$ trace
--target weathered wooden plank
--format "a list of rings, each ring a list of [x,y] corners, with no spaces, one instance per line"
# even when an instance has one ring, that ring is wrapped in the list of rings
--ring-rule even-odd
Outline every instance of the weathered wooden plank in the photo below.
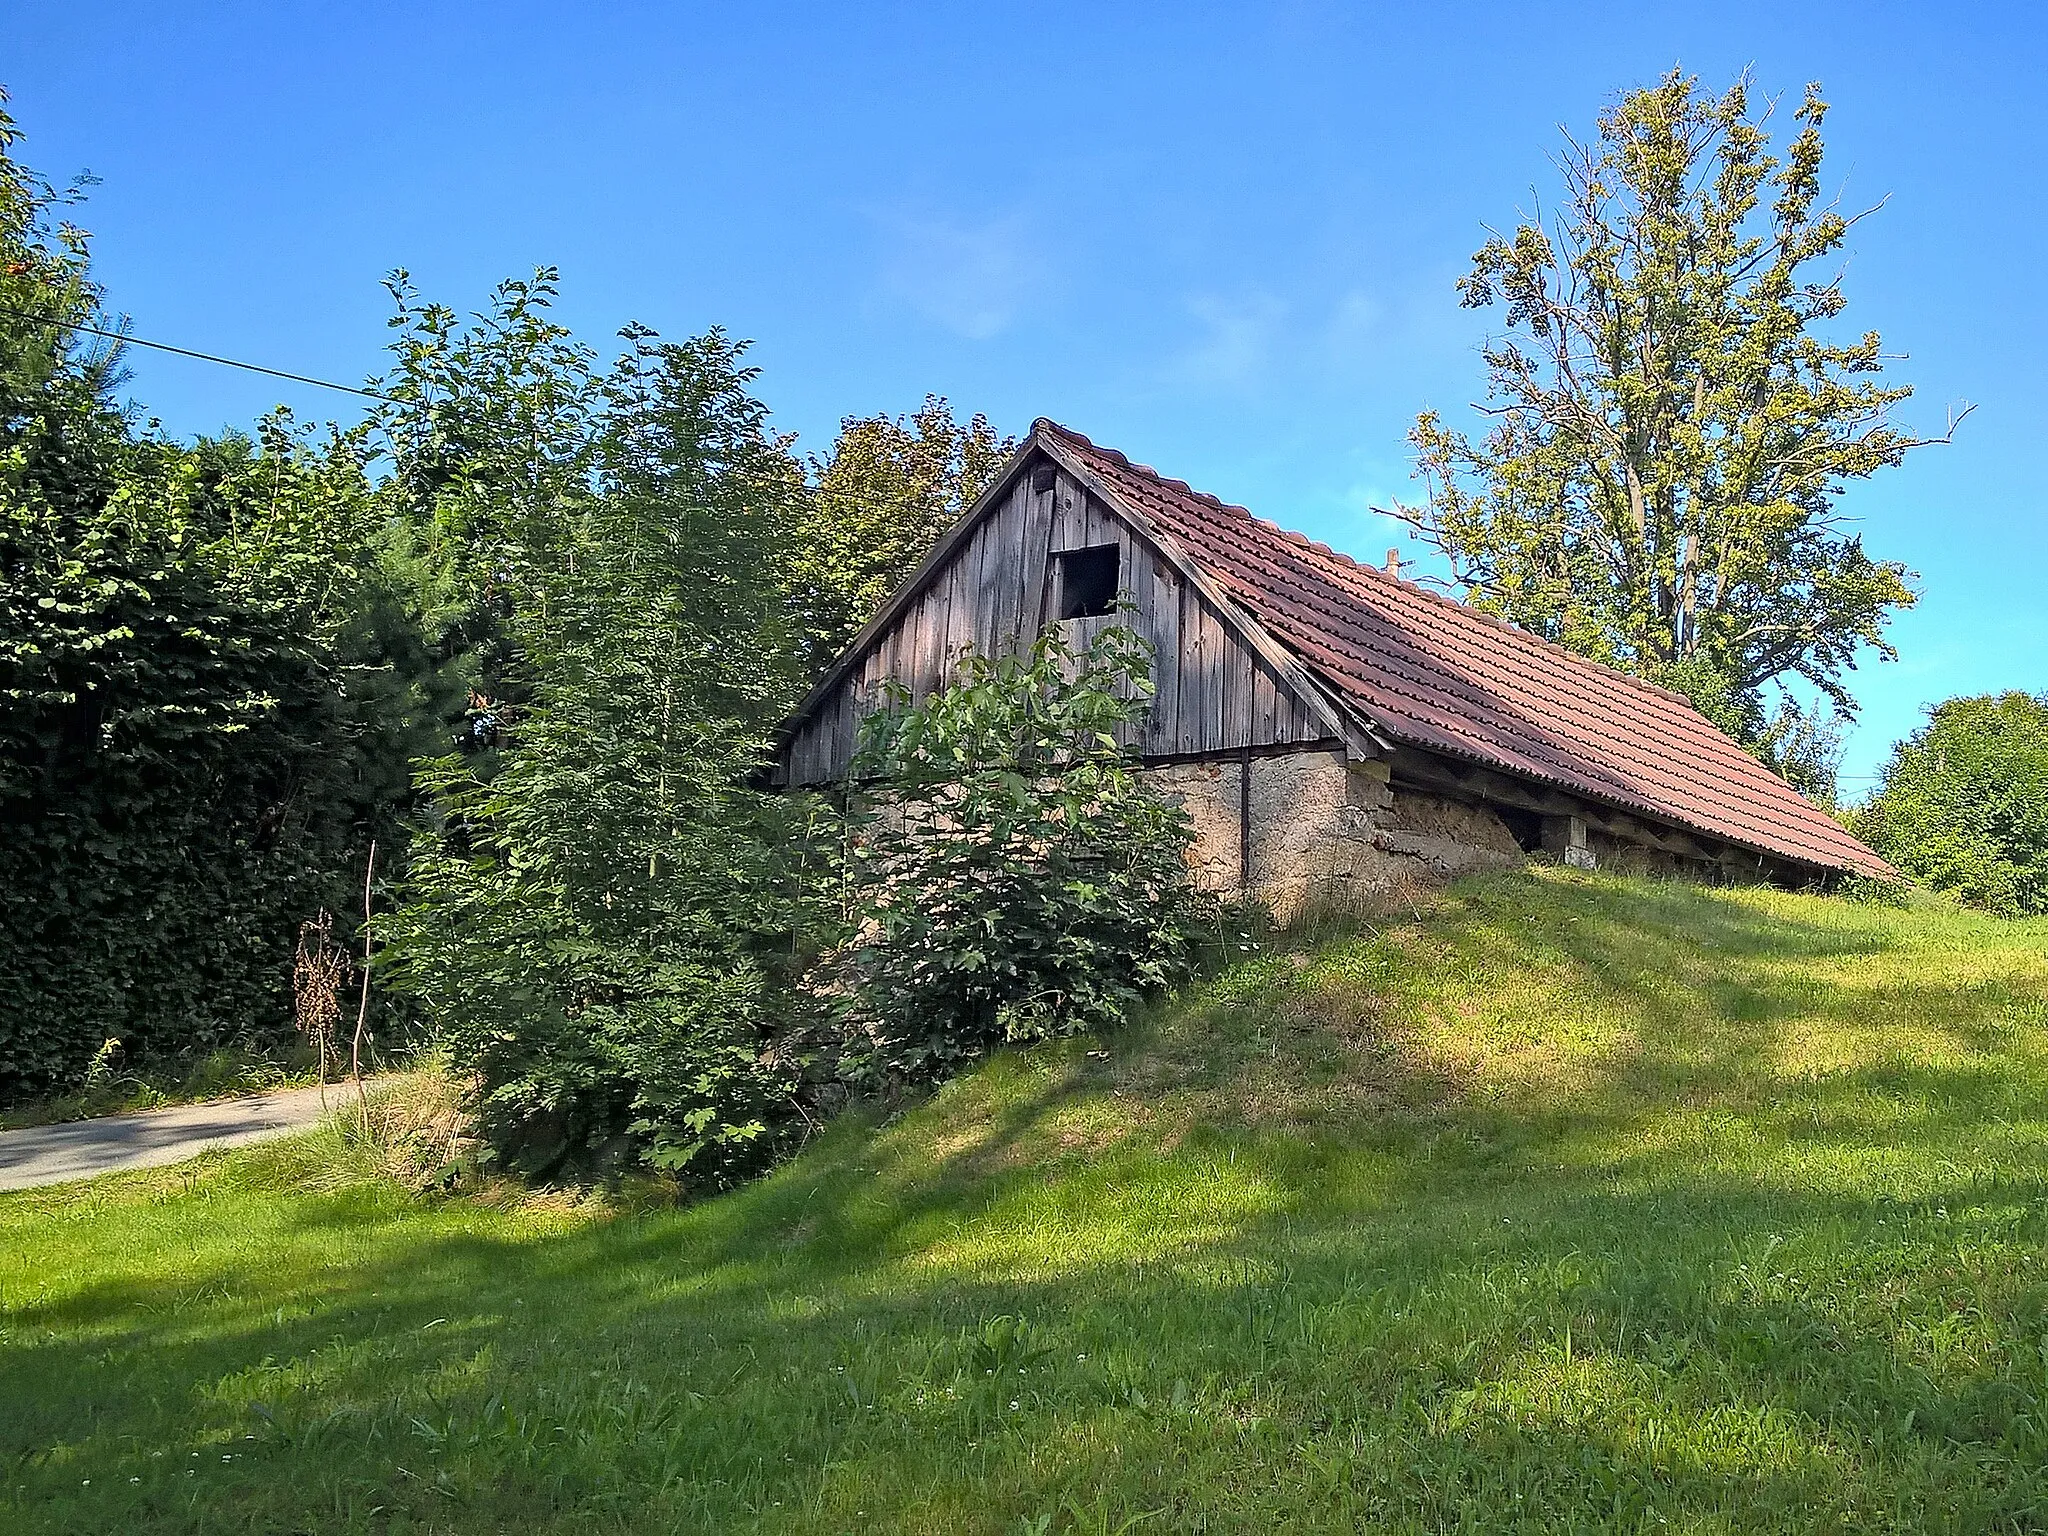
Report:
[[[1251,745],[1265,745],[1281,740],[1280,724],[1283,711],[1279,691],[1269,670],[1253,657],[1251,671],[1251,699],[1247,739]]]
[[[1233,642],[1225,646],[1222,673],[1223,695],[1220,746],[1235,747],[1248,744],[1252,738],[1253,682],[1252,656],[1244,646]]]
[[[1111,514],[1106,513],[1111,525],[1111,530],[1119,551],[1118,587],[1117,601],[1141,601],[1148,589],[1144,579],[1144,555],[1142,542],[1137,538],[1129,524]]]
[[[906,634],[903,625],[899,624],[888,631],[882,650],[882,675],[900,684],[905,682],[905,648]]]
[[[827,781],[843,778],[850,764],[855,734],[860,716],[855,688],[849,678],[835,693],[827,718],[830,738],[820,756],[822,770]]]
[[[1075,547],[1091,547],[1115,541],[1117,526],[1096,497],[1084,491],[1079,504],[1080,515]]]
[[[999,564],[1000,578],[994,586],[995,599],[994,626],[1000,652],[1007,653],[1016,648],[1020,626],[1021,586],[1019,579],[1023,559],[1025,514],[1022,499],[1029,495],[1028,482],[1021,479],[991,520],[992,549]]]
[[[1129,626],[1142,635],[1150,634],[1151,625],[1148,616],[1153,593],[1149,552],[1128,524],[1113,513],[1107,513],[1119,554],[1117,603],[1131,603],[1136,611],[1115,610],[1106,623]],[[1124,745],[1143,751],[1149,737],[1149,709],[1119,733]]]
[[[1296,739],[1302,741],[1327,739],[1328,733],[1326,723],[1308,702],[1297,697],[1292,701],[1296,717]]]
[[[851,765],[860,725],[871,707],[850,681],[840,689],[835,705],[833,729],[835,736],[831,761],[833,778],[843,777]]]
[[[1190,591],[1182,609],[1185,664],[1183,686],[1181,750],[1191,752],[1213,750],[1220,740],[1217,715],[1220,710],[1220,658],[1217,654],[1223,637],[1215,613],[1200,596]],[[1187,644],[1192,630],[1192,644]]]
[[[1043,542],[1034,508],[1038,495],[1031,490],[1028,476],[1017,482],[1011,519],[1014,536],[1006,535],[1006,550],[1011,563],[1006,616],[1018,649],[1027,649],[1036,634],[1033,611],[1036,605],[1026,575],[1034,556],[1034,549],[1043,550]]]
[[[1080,547],[1080,533],[1085,519],[1084,492],[1077,481],[1062,471],[1055,477],[1047,539],[1047,566],[1042,578],[1042,600],[1046,622],[1056,621],[1063,598],[1062,583],[1057,556],[1060,552]]]
[[[967,558],[971,561],[972,581],[969,587],[973,644],[982,654],[994,654],[995,628],[994,622],[995,590],[1002,577],[999,561],[992,558],[992,517],[985,520],[977,532]]]
[[[934,690],[945,685],[949,668],[948,659],[953,618],[953,577],[958,565],[950,565],[934,575],[928,596],[933,608],[932,630],[933,644],[930,685]]]
[[[1055,491],[1050,484],[1042,491],[1032,489],[1029,476],[1020,483],[1027,496],[1024,506],[1022,539],[1023,559],[1020,571],[1019,600],[1019,627],[1024,635],[1034,638],[1046,622],[1045,603],[1054,511]]]
[[[837,732],[831,729],[833,723],[829,718],[822,722],[813,721],[806,744],[804,781],[810,783],[827,782],[835,776],[837,749]]]
[[[1155,647],[1153,667],[1155,692],[1148,723],[1146,750],[1154,752],[1173,752],[1179,704],[1181,667],[1180,583],[1172,568],[1146,550],[1148,600],[1142,602],[1142,631]]]
[[[1055,550],[1064,550],[1082,547],[1085,543],[1087,520],[1087,494],[1078,481],[1063,472],[1056,480],[1057,518],[1053,533]]]
[[[897,632],[892,629],[877,636],[872,647],[871,654],[863,668],[864,692],[872,696],[879,690],[890,675],[890,654],[893,635]]]
[[[797,753],[792,765],[792,779],[802,785],[827,783],[839,774],[840,766],[836,760],[839,755],[836,697],[832,697],[807,724],[797,742]]]
[[[929,696],[937,687],[941,664],[945,608],[942,591],[936,582],[920,600],[917,639],[917,649],[914,663],[917,679],[915,690],[920,699]]]
[[[1203,624],[1206,646],[1203,712],[1201,723],[1204,750],[1213,750],[1235,745],[1229,732],[1227,680],[1232,650],[1229,633],[1218,611],[1205,604]]]
[[[824,706],[807,722],[802,734],[794,744],[790,765],[791,782],[804,785],[813,785],[827,782],[832,774],[832,759],[836,746],[836,734],[832,728],[832,701],[828,698]]]
[[[1276,723],[1275,740],[1286,742],[1301,742],[1318,739],[1323,735],[1322,729],[1308,709],[1290,690],[1281,695],[1281,712]]]
[[[940,584],[944,593],[945,615],[939,671],[939,686],[952,683],[960,654],[975,645],[972,585],[968,579],[969,565],[964,559],[955,561],[946,568]]]
[[[1012,541],[1006,538],[1014,495],[997,506],[991,514],[983,531],[984,602],[987,610],[978,621],[978,626],[986,636],[985,647],[989,654],[999,654],[1005,649],[1008,632],[1004,612],[1006,606],[1014,607],[1014,572],[1003,559],[1004,550]]]
[[[913,700],[921,697],[925,690],[924,672],[930,650],[928,631],[930,610],[922,596],[906,608],[898,632],[900,669],[898,679],[911,693]]]
[[[1181,753],[1194,751],[1197,734],[1195,723],[1200,711],[1201,667],[1200,597],[1184,582],[1180,589],[1178,624],[1181,640],[1178,662],[1179,676],[1178,696],[1173,726],[1173,751]]]
[[[807,725],[808,740],[805,744],[800,764],[793,764],[793,775],[802,782],[812,784],[824,783],[835,777],[841,752],[839,722],[840,700],[845,690],[839,689],[826,699]]]

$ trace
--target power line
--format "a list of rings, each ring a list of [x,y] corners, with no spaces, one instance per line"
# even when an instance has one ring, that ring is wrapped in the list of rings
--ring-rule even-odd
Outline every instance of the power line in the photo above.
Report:
[[[51,326],[101,337],[126,345],[134,345],[295,382],[396,404],[393,398],[374,391],[346,385],[150,340],[81,323],[37,315],[0,305],[0,314],[31,323]]]
[[[198,360],[394,404],[407,403],[382,393],[150,340],[81,323],[25,312],[0,304],[0,313],[15,319],[93,335],[123,344],[140,346]],[[921,498],[886,498],[784,481],[777,488],[818,501],[834,499],[872,506],[896,506],[930,509],[931,503]]]

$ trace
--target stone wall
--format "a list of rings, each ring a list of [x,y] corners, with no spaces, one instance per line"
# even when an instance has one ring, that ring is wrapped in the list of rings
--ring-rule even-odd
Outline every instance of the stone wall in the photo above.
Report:
[[[1146,781],[1184,806],[1196,828],[1190,860],[1202,888],[1225,893],[1248,891],[1284,918],[1316,905],[1376,907],[1420,881],[1438,883],[1473,871],[1514,867],[1524,856],[1508,826],[1486,808],[1392,787],[1383,762],[1348,763],[1340,750],[1312,750],[1250,759],[1250,879],[1244,867],[1241,798],[1245,769],[1243,760],[1217,759],[1158,765],[1142,770]]]

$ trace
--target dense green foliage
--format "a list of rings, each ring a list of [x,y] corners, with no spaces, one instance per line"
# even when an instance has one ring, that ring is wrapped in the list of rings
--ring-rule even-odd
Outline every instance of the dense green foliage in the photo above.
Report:
[[[1121,624],[1101,629],[1078,655],[1052,624],[1023,656],[964,657],[957,680],[912,709],[900,692],[864,721],[853,776],[861,786],[852,839],[856,932],[829,970],[845,995],[836,1050],[853,1079],[942,1077],[995,1046],[1108,1026],[1140,999],[1185,977],[1211,907],[1194,893],[1185,855],[1192,833],[1186,815],[1140,783],[1117,733],[1141,719],[1151,695],[1148,642]]]
[[[90,278],[86,237],[55,217],[68,200],[11,159],[12,126],[0,121],[0,699],[0,889],[0,1099],[74,1088],[113,1036],[133,1059],[289,1039],[294,948],[307,919],[338,911],[347,949],[372,846],[383,849],[374,930],[392,992],[479,1075],[484,1125],[499,1155],[530,1175],[649,1162],[713,1186],[762,1166],[799,1113],[800,1071],[780,1045],[802,964],[845,932],[817,852],[843,842],[830,813],[752,790],[772,728],[809,677],[986,484],[1011,444],[932,397],[913,418],[848,418],[830,455],[801,466],[767,422],[739,348],[717,332],[673,346],[634,326],[609,370],[552,318],[554,273],[502,285],[483,314],[464,319],[394,275],[393,364],[361,429],[317,435],[280,413],[250,439],[169,443],[112,405],[117,349],[80,346],[58,321],[111,327]],[[1178,964],[1172,947],[1101,986],[1117,996]],[[1074,953],[1063,962],[1076,1018],[1104,1016]],[[845,1064],[835,1035],[821,1056],[827,1074]]]
[[[1009,744],[1010,814],[1075,825],[1091,811],[1102,819],[1027,866],[1006,844],[998,883],[967,867],[959,839],[911,840],[899,859],[832,873],[835,819],[823,806],[754,792],[771,729],[796,696],[818,636],[818,498],[767,424],[739,348],[717,333],[676,346],[629,329],[630,350],[607,372],[550,317],[553,274],[502,288],[489,312],[465,323],[400,283],[398,367],[381,388],[396,403],[379,417],[413,568],[427,572],[421,618],[475,695],[465,747],[422,768],[430,838],[414,850],[408,905],[387,925],[387,979],[481,1083],[482,1128],[496,1156],[530,1177],[654,1165],[697,1187],[718,1187],[762,1168],[806,1120],[806,1100],[847,1076],[924,1075],[977,1053],[1028,1005],[1049,1030],[1098,1021],[1185,962],[1175,930],[1184,883],[1172,816],[1137,794],[1107,732],[1128,715],[1127,643],[1103,642],[1075,686],[1061,681],[1056,637],[1028,663],[969,661],[970,679],[925,710],[893,715],[868,767],[908,800],[942,795],[927,773],[940,739],[976,710],[983,731],[1041,726],[1052,734]],[[862,475],[864,495],[914,461],[920,495],[956,495],[986,424],[945,437],[934,400],[912,438],[899,423],[850,422],[826,474]],[[926,928],[913,947],[896,897],[909,876],[975,879],[972,923]],[[831,1005],[799,973],[847,921],[841,892],[887,890],[875,922],[831,960]],[[1006,943],[992,988],[944,988],[935,974],[982,964]],[[1099,888],[1080,879],[1111,836],[1138,850]],[[837,523],[834,548],[872,578],[888,561],[847,554],[861,530]],[[890,502],[894,560],[914,559],[901,507]],[[869,1026],[880,1017],[916,1037],[915,1051]],[[1024,784],[1020,763],[1054,781]]]
[[[392,668],[371,501],[357,439],[302,430],[281,412],[257,434],[181,447],[139,430],[110,403],[112,359],[49,321],[103,322],[84,235],[56,218],[66,199],[8,157],[14,130],[0,119],[0,797],[0,1103],[75,1082],[110,1037],[132,1053],[291,1036],[291,961],[301,920],[359,903],[369,840],[390,837],[419,735],[411,690]]]
[[[1932,710],[1927,725],[1899,745],[1885,767],[1879,789],[1854,820],[1857,833],[1902,872],[1931,887],[2006,916],[2048,913],[2048,698],[2015,693],[1952,699]]]
[[[0,1403],[34,1410],[0,1414],[0,1528],[40,1532],[841,1533],[1808,1531],[2032,1531],[2047,1508],[2048,919],[2013,924],[1951,909],[1897,911],[1759,890],[1712,891],[1550,869],[1462,886],[1419,920],[1254,954],[1129,1029],[1002,1054],[898,1118],[852,1115],[769,1179],[682,1211],[411,1195],[336,1133],[74,1188],[0,1196]]]
[[[7,893],[0,943],[0,980],[15,1027],[0,1054],[0,1094],[11,1097],[72,1078],[108,1036],[132,1050],[213,1045],[252,1033],[289,1037],[291,960],[299,923],[321,907],[348,911],[363,880],[367,840],[382,833],[391,846],[393,795],[404,788],[409,738],[378,688],[355,686],[376,664],[352,626],[363,579],[362,529],[344,515],[362,503],[351,457],[275,434],[259,450],[231,441],[183,453],[143,444],[122,485],[101,509],[11,503],[0,543],[7,576],[0,611],[0,670],[9,704],[0,723],[0,791],[10,835],[0,849],[0,881]]]
[[[437,832],[415,855],[411,899],[388,935],[389,978],[482,1081],[485,1134],[514,1167],[537,1176],[646,1160],[712,1186],[761,1166],[790,1118],[791,1083],[769,1063],[763,946],[789,938],[778,861],[782,807],[743,786],[790,695],[777,598],[792,476],[736,346],[717,332],[677,345],[634,331],[630,350],[607,372],[548,318],[546,280],[505,288],[491,314],[462,329],[443,310],[418,313],[392,387],[401,481],[432,496],[431,534],[453,553],[451,586],[491,632],[490,752],[443,757],[422,769]]]
[[[1715,100],[1676,70],[1656,86],[1627,92],[1599,118],[1597,143],[1568,140],[1555,163],[1563,186],[1550,215],[1486,240],[1459,288],[1468,308],[1504,304],[1508,333],[1487,346],[1490,433],[1478,443],[1426,412],[1412,434],[1427,498],[1398,514],[1447,557],[1469,600],[1596,659],[1703,696],[1724,695],[1738,736],[1807,764],[1793,739],[1816,728],[1763,706],[1761,689],[1801,678],[1842,710],[1854,709],[1842,680],[1865,645],[1888,657],[1887,619],[1915,599],[1903,564],[1870,558],[1837,506],[1844,486],[1895,464],[1924,442],[1893,422],[1911,388],[1878,380],[1885,359],[1877,332],[1842,340],[1830,333],[1845,307],[1838,260],[1852,223],[1821,192],[1823,98],[1811,87],[1795,113],[1797,135],[1777,154],[1746,78]]]

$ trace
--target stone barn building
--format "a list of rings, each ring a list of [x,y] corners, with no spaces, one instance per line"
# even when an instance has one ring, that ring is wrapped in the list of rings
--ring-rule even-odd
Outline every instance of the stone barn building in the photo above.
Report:
[[[1041,418],[999,478],[844,652],[784,728],[775,776],[785,786],[828,786],[846,774],[860,717],[889,677],[921,699],[943,683],[964,647],[995,655],[1058,621],[1078,649],[1103,625],[1128,622],[1156,646],[1156,698],[1131,740],[1147,775],[1186,806],[1198,832],[1192,857],[1204,886],[1249,892],[1281,911],[1378,893],[1421,875],[1440,879],[1546,854],[1566,862],[1805,886],[1852,872],[1888,874],[1885,862],[1711,724],[1682,696],[1594,663],[1492,617],[1258,519]]]

